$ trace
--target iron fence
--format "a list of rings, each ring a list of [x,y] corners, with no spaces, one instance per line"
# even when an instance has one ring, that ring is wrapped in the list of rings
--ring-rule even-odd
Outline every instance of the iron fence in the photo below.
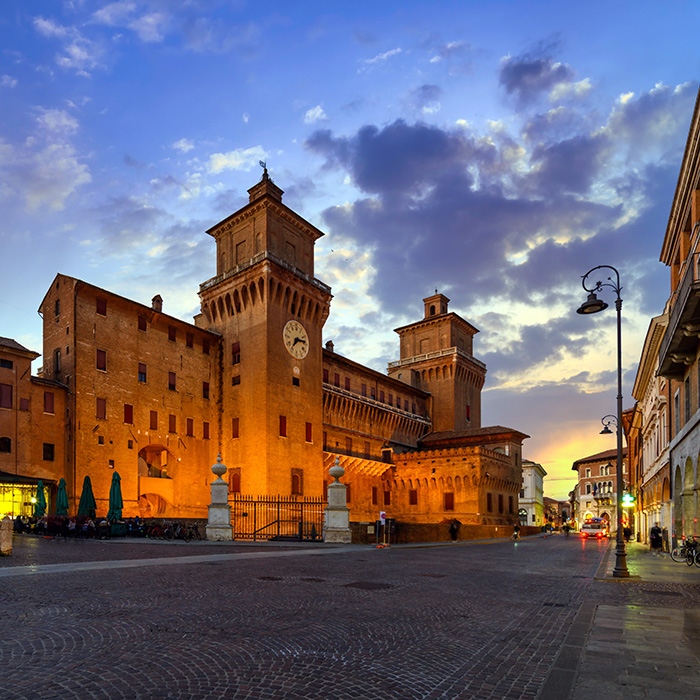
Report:
[[[258,497],[240,494],[233,494],[232,503],[232,523],[234,539],[251,540],[271,540],[276,539],[321,541],[325,508],[327,503],[322,497],[314,498],[305,498],[292,496]]]

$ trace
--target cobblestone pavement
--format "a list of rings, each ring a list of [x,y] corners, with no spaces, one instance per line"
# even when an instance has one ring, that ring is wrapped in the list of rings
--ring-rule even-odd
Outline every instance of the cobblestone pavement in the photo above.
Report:
[[[596,696],[596,686],[585,685],[600,645],[595,636],[608,625],[608,636],[615,628],[613,611],[626,626],[629,609],[659,612],[652,625],[666,619],[666,630],[682,624],[688,634],[675,633],[674,646],[690,659],[698,637],[689,617],[700,601],[700,571],[672,563],[665,580],[598,581],[595,573],[605,569],[606,544],[556,536],[529,538],[515,544],[505,541],[380,549],[365,546],[333,547],[322,545],[157,544],[125,541],[75,543],[16,536],[13,556],[0,559],[0,697],[4,700],[140,699],[151,700],[179,699],[400,700],[547,698],[586,700]],[[676,675],[665,689],[688,689],[688,682]],[[609,697],[645,697],[628,684],[628,694]],[[649,673],[633,650],[630,662]]]

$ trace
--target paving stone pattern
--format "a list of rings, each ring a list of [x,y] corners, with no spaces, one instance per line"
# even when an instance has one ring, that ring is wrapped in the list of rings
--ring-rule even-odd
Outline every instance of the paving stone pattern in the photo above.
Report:
[[[540,698],[578,613],[587,604],[606,620],[608,611],[638,606],[692,610],[699,603],[700,588],[693,578],[682,584],[664,582],[623,584],[593,581],[605,553],[605,544],[555,536],[520,541],[391,548],[257,545],[192,543],[156,546],[140,542],[65,542],[16,536],[14,556],[0,560],[0,696],[3,700],[142,699],[151,700],[232,698],[309,700],[324,699],[399,700]],[[596,660],[585,647],[578,656],[584,669]],[[576,700],[593,697],[579,677]],[[570,686],[562,685],[559,700],[569,697]]]

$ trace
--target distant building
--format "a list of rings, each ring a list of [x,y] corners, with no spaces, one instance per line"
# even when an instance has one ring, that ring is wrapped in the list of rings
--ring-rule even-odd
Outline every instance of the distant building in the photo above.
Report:
[[[43,479],[50,488],[64,476],[74,513],[84,477],[90,475],[100,513],[105,513],[113,471],[120,473],[126,517],[206,518],[212,464],[220,453],[227,466],[230,498],[280,495],[290,499],[325,498],[329,468],[337,459],[344,468],[351,519],[364,527],[375,522],[381,512],[407,526],[460,520],[464,525],[500,526],[517,522],[522,478],[522,432],[499,426],[481,427],[481,394],[487,367],[472,354],[476,328],[449,309],[449,298],[437,292],[423,300],[423,319],[397,329],[400,340],[399,358],[382,374],[341,355],[330,342],[322,346],[322,328],[330,312],[331,289],[314,276],[314,243],[323,233],[282,203],[282,192],[264,171],[263,179],[249,190],[249,203],[207,231],[216,241],[216,275],[200,285],[201,311],[191,324],[166,314],[161,296],[144,305],[72,277],[57,274],[41,303],[44,365],[39,377],[30,377],[30,361],[38,355],[8,340],[0,344],[0,470],[0,486],[10,491],[13,478]],[[28,512],[11,498],[0,509],[17,514]]]
[[[522,525],[541,526],[545,524],[544,513],[544,487],[543,483],[546,472],[541,465],[529,460],[523,460],[522,473],[523,471],[522,487],[520,495],[520,519]]]
[[[617,530],[617,471],[616,467],[617,449],[612,449],[582,458],[573,462],[572,469],[578,473],[578,511],[576,515],[579,525],[587,519],[592,518],[604,518],[613,530]],[[623,448],[623,480],[628,480],[627,457],[627,448]]]

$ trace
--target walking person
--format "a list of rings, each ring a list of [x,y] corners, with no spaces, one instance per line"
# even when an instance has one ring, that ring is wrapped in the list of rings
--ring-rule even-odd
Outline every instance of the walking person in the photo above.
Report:
[[[658,555],[662,553],[662,532],[658,522],[651,528],[650,535],[650,544],[653,554]]]
[[[515,524],[514,529],[512,536],[512,540],[516,542],[520,540],[520,526]]]

